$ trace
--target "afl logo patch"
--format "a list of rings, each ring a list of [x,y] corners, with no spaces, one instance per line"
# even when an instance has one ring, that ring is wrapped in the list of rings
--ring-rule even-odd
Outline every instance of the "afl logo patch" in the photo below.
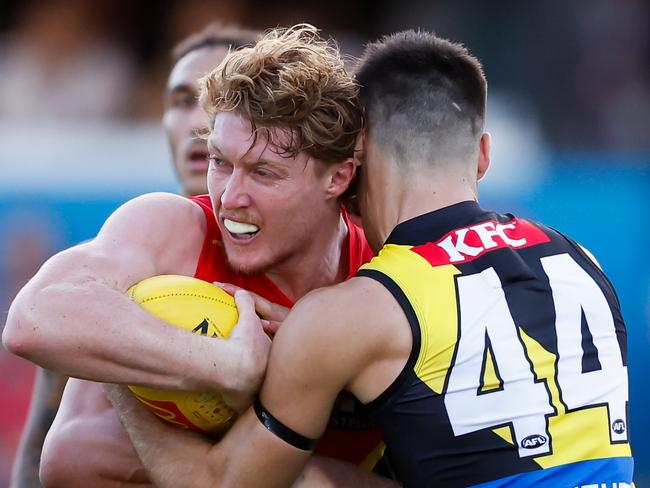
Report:
[[[527,449],[534,449],[543,445],[547,443],[547,439],[545,436],[538,434],[534,434],[529,436],[528,436],[521,441],[521,447]]]
[[[616,419],[612,424],[612,429],[615,433],[620,434],[624,433],[626,429],[625,422],[621,419]]]

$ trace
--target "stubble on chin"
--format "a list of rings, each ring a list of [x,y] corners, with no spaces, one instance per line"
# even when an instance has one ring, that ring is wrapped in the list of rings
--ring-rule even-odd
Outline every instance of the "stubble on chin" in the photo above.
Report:
[[[291,251],[287,250],[284,254],[273,256],[266,261],[256,265],[248,265],[244,263],[238,263],[233,260],[225,247],[223,248],[226,264],[231,271],[242,276],[251,277],[260,276],[266,274],[271,270],[280,267],[288,261],[290,260],[294,253]]]
[[[243,276],[250,277],[254,277],[259,276],[264,274],[269,267],[248,267],[244,265],[238,265],[227,259],[227,264],[229,269],[236,274]]]
[[[229,269],[233,272],[239,275],[249,277],[253,277],[262,275],[268,270],[269,266],[265,265],[252,266],[241,263],[237,263],[232,260],[225,248],[224,249],[225,260]]]

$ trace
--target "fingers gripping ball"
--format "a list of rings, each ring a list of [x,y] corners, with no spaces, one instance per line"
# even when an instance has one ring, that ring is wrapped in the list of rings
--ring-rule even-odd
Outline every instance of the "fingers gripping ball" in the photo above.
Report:
[[[213,337],[228,337],[238,318],[238,313],[233,297],[215,285],[195,278],[176,275],[161,275],[146,279],[132,286],[128,291],[129,297],[147,311],[161,320],[193,332]],[[225,431],[234,419],[234,412],[223,400],[218,392],[185,392],[161,390],[137,386],[129,386],[130,390],[155,414],[170,423],[188,429],[215,434]]]

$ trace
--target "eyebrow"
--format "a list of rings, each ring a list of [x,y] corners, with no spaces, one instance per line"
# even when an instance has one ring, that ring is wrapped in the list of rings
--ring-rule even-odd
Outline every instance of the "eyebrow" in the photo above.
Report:
[[[179,92],[193,92],[195,91],[193,87],[189,84],[185,83],[181,83],[167,88],[166,92],[169,94]]]
[[[243,164],[248,165],[253,165],[268,164],[272,165],[281,166],[285,165],[285,163],[280,161],[270,160],[266,158],[262,158],[255,161],[244,161]],[[218,146],[213,143],[209,137],[207,140],[207,148],[209,153],[217,153],[223,156],[223,153]]]
[[[209,152],[217,152],[220,154],[222,154],[221,150],[213,143],[212,144],[211,138],[207,138],[207,147]]]

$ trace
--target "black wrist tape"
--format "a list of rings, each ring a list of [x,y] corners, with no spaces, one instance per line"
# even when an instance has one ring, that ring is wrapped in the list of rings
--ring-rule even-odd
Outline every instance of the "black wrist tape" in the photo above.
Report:
[[[301,450],[310,451],[314,449],[318,439],[314,439],[308,438],[298,433],[286,426],[274,417],[261,403],[258,396],[254,402],[254,410],[261,423],[272,433],[287,443]]]

